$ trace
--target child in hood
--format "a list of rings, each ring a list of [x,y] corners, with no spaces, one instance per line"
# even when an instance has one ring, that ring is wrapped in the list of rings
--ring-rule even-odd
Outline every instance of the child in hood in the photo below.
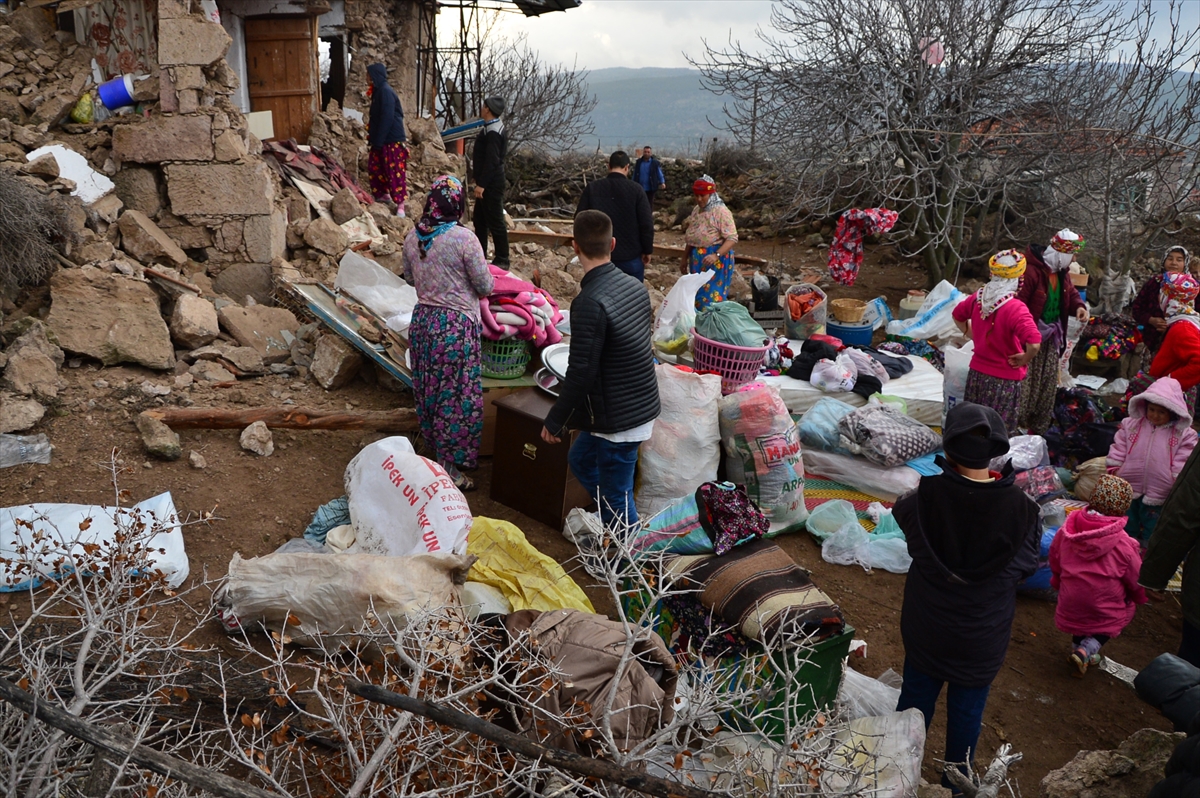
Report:
[[[1129,417],[1123,421],[1107,456],[1108,472],[1127,480],[1132,488],[1134,498],[1128,512],[1126,531],[1144,546],[1155,528],[1163,505],[1174,483],[1197,443],[1197,433],[1191,428],[1192,420],[1179,382],[1169,376],[1156,381],[1144,392],[1129,400]]]
[[[1088,508],[1070,514],[1050,546],[1051,587],[1059,591],[1055,620],[1058,629],[1072,636],[1072,650],[1068,658],[1082,677],[1088,667],[1100,664],[1099,650],[1111,638],[1117,636],[1134,617],[1136,606],[1147,602],[1147,595],[1137,581],[1142,562],[1138,543],[1125,532],[1125,515],[1133,498],[1133,490],[1127,481],[1112,475],[1103,475],[1098,482]]]

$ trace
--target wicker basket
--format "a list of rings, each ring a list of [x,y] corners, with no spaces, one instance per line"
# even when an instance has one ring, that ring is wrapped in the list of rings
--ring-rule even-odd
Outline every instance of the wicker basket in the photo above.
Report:
[[[523,375],[531,359],[530,347],[527,341],[516,339],[495,340],[483,339],[481,350],[481,372],[483,376],[496,379],[515,379]]]
[[[862,300],[843,298],[830,301],[831,311],[837,320],[846,324],[856,325],[861,323],[868,304]]]
[[[758,347],[743,347],[726,344],[708,339],[693,331],[694,336],[693,345],[695,366],[698,371],[709,371],[718,373],[722,379],[722,393],[727,395],[736,391],[738,387],[754,379],[758,374],[763,364],[769,345]]]

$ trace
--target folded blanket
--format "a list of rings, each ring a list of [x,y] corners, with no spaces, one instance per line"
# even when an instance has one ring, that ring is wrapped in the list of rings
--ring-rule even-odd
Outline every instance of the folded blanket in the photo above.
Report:
[[[537,348],[560,342],[563,336],[555,327],[563,318],[553,297],[541,289],[512,275],[499,267],[488,265],[494,279],[493,294],[480,300],[480,311],[483,337],[493,340],[513,338],[532,341]]]

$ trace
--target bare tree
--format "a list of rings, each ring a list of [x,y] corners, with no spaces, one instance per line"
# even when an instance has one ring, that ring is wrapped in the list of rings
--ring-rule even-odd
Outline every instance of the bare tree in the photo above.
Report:
[[[897,235],[909,251],[920,254],[931,282],[953,275],[964,260],[981,257],[1014,235],[1042,235],[1063,224],[1097,192],[1098,169],[1108,164],[1113,191],[1131,176],[1177,161],[1167,193],[1177,195],[1196,162],[1196,81],[1180,74],[1200,56],[1197,32],[1183,29],[1175,0],[1165,13],[1172,35],[1156,43],[1150,31],[1155,15],[1148,0],[1136,6],[1113,0],[781,0],[774,8],[770,32],[760,32],[761,46],[755,50],[734,42],[722,49],[711,48],[699,63],[709,89],[728,96],[729,130],[774,157],[782,187],[792,198],[786,217],[838,213],[852,205],[885,204],[901,212]],[[1155,205],[1154,224],[1167,224],[1180,203]]]
[[[483,89],[487,96],[498,95],[507,99],[508,107],[503,117],[510,152],[533,149],[556,153],[571,151],[595,129],[589,115],[598,102],[588,89],[587,72],[572,66],[547,64],[528,44],[524,33],[512,40],[490,37],[485,41],[482,59]]]

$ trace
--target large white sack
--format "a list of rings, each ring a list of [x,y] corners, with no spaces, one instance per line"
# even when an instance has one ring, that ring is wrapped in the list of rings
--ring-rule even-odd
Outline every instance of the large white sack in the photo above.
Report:
[[[965,400],[965,393],[966,385],[969,374],[969,368],[974,352],[974,340],[968,340],[963,346],[957,347],[952,345],[945,348],[945,361],[943,375],[943,403],[942,420],[944,425],[945,418],[950,409]]]
[[[393,436],[376,442],[362,449],[346,468],[345,481],[351,523],[355,531],[355,541],[347,553],[401,556],[440,552],[462,554],[466,552],[467,538],[473,519],[466,499],[440,465],[415,453],[408,438]]]
[[[886,331],[890,335],[900,335],[922,340],[926,340],[958,333],[952,315],[953,309],[966,295],[944,279],[936,285],[926,298],[915,316],[909,319],[897,320],[888,323]]]
[[[920,772],[924,753],[926,733],[924,719],[919,709],[914,708],[879,716],[853,719],[835,734],[838,744],[831,753],[831,760],[821,775],[822,794],[871,796],[875,798],[915,798],[921,781]]]
[[[70,571],[77,558],[84,556],[84,545],[111,546],[118,532],[158,526],[160,530],[146,540],[149,562],[164,575],[170,587],[179,587],[188,576],[189,566],[176,510],[170,493],[166,492],[128,508],[114,508],[93,505],[38,503],[0,509],[0,592],[18,591],[38,586],[46,577]],[[38,551],[33,560],[35,574],[14,570],[13,565],[27,560],[32,555],[19,552],[18,548]],[[40,544],[34,544],[34,536],[44,534],[46,539]]]
[[[344,554],[277,553],[246,560],[234,552],[224,585],[217,591],[216,600],[222,622],[229,631],[259,624],[300,644],[309,644],[319,637],[354,637],[369,616],[402,628],[408,615],[441,607],[460,607],[460,589],[475,558],[469,555],[431,554],[403,557]]]
[[[639,463],[639,485],[636,497],[636,506],[640,517],[647,518],[659,512],[674,500],[694,492],[703,483],[716,480],[720,457],[720,434],[718,402],[721,398],[721,378],[716,375],[702,375],[683,371],[672,366],[662,364],[655,366],[662,412],[654,425],[652,437],[641,445]]]

